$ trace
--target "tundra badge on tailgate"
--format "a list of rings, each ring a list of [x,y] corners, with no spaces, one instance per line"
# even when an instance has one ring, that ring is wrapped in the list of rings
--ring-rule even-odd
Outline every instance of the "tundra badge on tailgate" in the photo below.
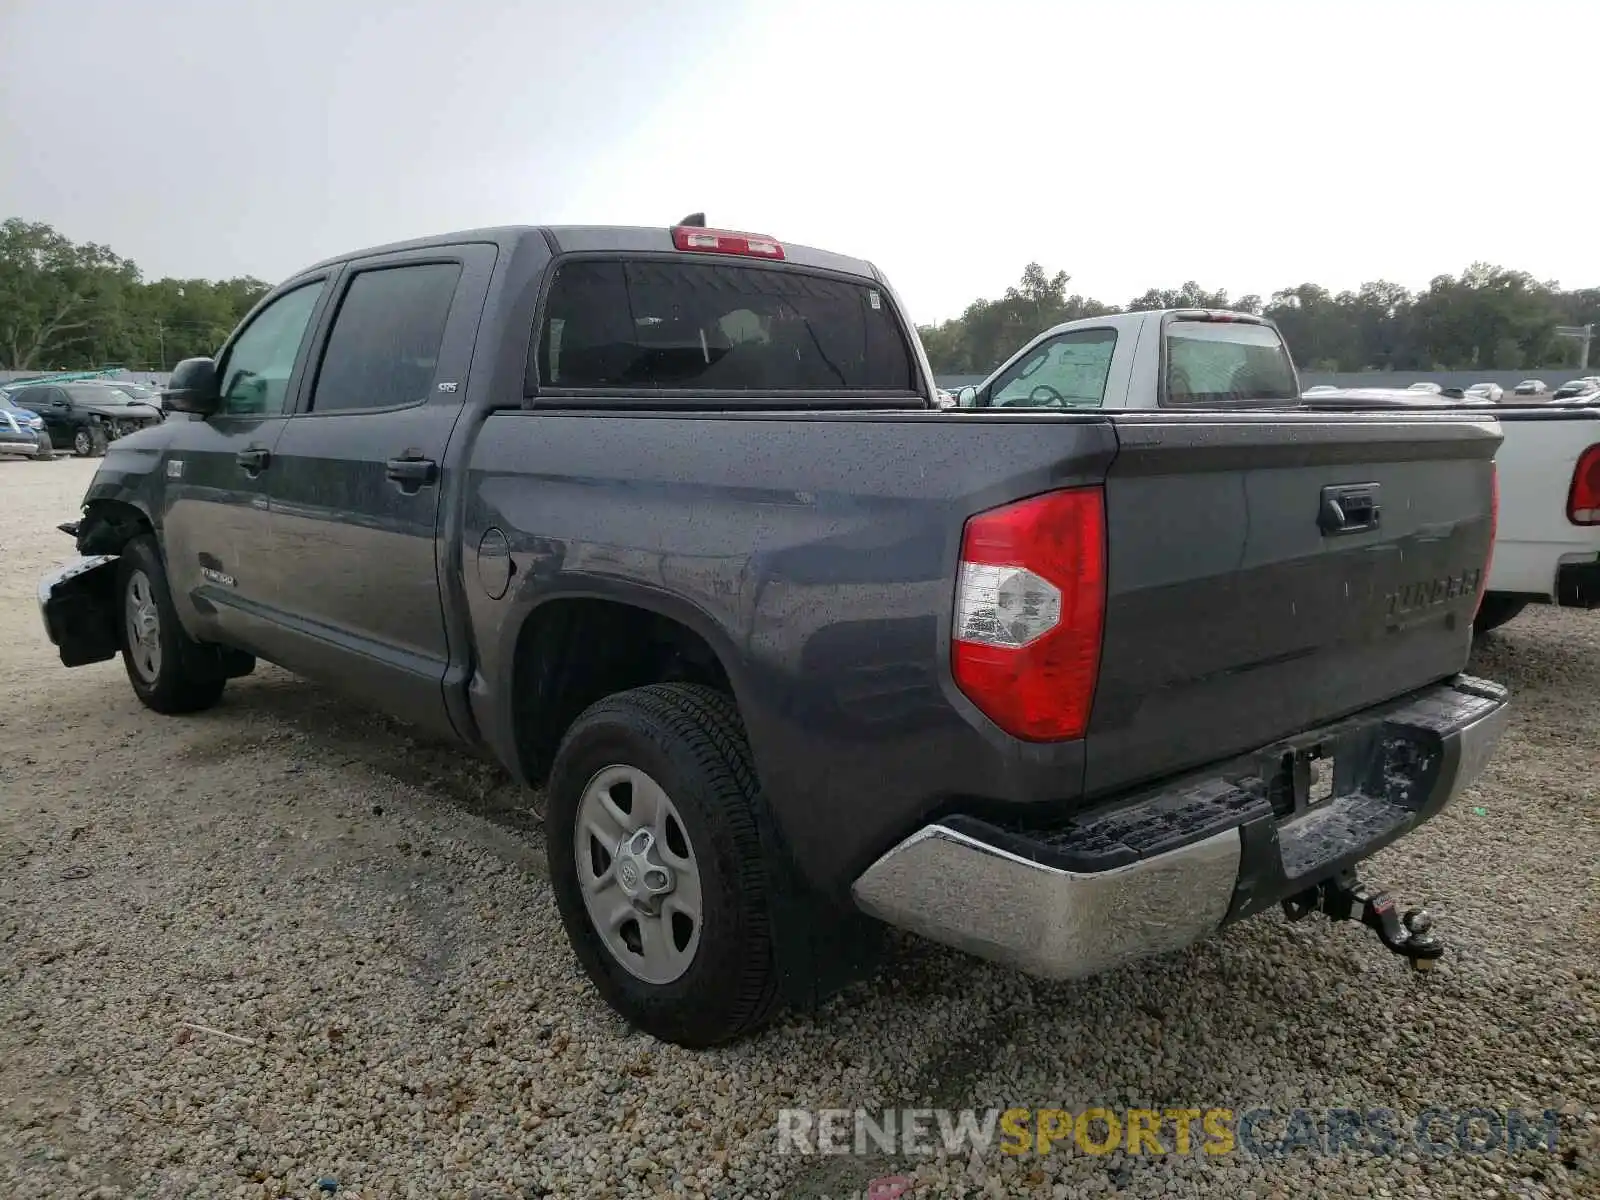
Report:
[[[1454,575],[1406,584],[1386,596],[1386,613],[1391,617],[1405,615],[1446,604],[1463,596],[1475,594],[1482,580],[1482,568],[1471,568]]]

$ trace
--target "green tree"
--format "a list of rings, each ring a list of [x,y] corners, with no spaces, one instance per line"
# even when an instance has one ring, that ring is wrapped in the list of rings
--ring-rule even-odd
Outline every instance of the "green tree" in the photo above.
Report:
[[[187,357],[212,354],[269,286],[249,276],[221,281],[164,279],[144,284],[136,266],[100,244],[76,244],[46,224],[11,218],[0,225],[0,365],[16,370],[77,369],[113,364],[164,369]]]
[[[1185,308],[1231,309],[1226,290],[1208,292],[1193,281],[1187,281],[1179,289],[1150,289],[1129,303],[1127,311],[1148,311],[1164,309]]]
[[[1020,281],[997,300],[978,300],[969,305],[960,318],[920,331],[934,371],[939,374],[986,374],[1035,335],[1059,323],[1112,312],[1116,309],[1078,294],[1067,294],[1070,276],[1060,271],[1048,276],[1039,263],[1029,263]]]
[[[138,285],[138,268],[106,247],[91,243],[75,244],[48,225],[11,217],[0,224],[0,352],[9,368],[23,370],[73,357],[96,340],[97,334],[113,326],[130,290]]]
[[[1514,343],[1518,349],[1518,365],[1547,363],[1557,351],[1554,329],[1562,317],[1553,286],[1537,281],[1527,273],[1475,262],[1458,278],[1448,275],[1437,276],[1414,304],[1419,339],[1433,360],[1453,369],[1490,368],[1512,356],[1506,344]]]

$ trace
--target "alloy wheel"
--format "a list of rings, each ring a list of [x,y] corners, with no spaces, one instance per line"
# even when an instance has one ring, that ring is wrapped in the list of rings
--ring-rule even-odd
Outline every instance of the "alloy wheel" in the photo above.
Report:
[[[586,786],[577,806],[574,846],[579,880],[588,917],[610,954],[630,973],[650,984],[668,985],[687,973],[699,945],[702,917],[701,876],[685,825],[665,790],[643,770],[618,764],[599,771]]]
[[[142,570],[136,570],[129,574],[125,599],[125,616],[128,636],[127,643],[130,661],[141,679],[148,684],[155,684],[161,668],[160,620],[150,580]]]

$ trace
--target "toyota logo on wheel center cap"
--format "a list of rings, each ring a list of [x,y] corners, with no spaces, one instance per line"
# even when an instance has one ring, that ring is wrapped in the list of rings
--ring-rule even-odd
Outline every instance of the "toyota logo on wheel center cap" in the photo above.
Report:
[[[638,878],[637,868],[631,861],[623,860],[618,867],[618,873],[621,881],[624,886],[631,889],[637,884]]]

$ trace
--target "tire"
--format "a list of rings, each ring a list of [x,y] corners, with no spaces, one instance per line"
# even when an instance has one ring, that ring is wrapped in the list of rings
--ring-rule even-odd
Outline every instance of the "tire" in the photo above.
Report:
[[[549,783],[546,835],[551,880],[568,937],[583,968],[609,1006],[631,1024],[665,1041],[696,1049],[730,1041],[765,1024],[778,1008],[778,977],[770,916],[771,886],[755,820],[758,787],[741,722],[732,701],[712,688],[664,683],[622,692],[597,702],[577,718],[558,748]],[[622,890],[629,864],[640,887],[650,880],[654,863],[671,866],[671,891],[652,899],[660,915],[641,913]],[[612,934],[602,934],[586,897],[584,879],[609,878],[591,891],[595,909],[623,913]],[[620,811],[637,822],[653,808],[657,817],[630,830],[605,814]],[[653,830],[648,857],[629,854],[644,827]],[[685,923],[692,878],[698,895],[699,919]],[[614,845],[591,832],[607,821],[607,832],[624,834]],[[653,800],[648,785],[653,781],[664,795]],[[597,797],[604,792],[615,802],[609,810]]]
[[[1473,624],[1473,636],[1480,636],[1504,625],[1520,614],[1530,601],[1525,599],[1509,596],[1490,593],[1485,595]]]
[[[83,426],[73,431],[72,451],[75,457],[88,457],[93,456],[95,449],[95,440],[88,426]]]
[[[173,605],[160,553],[152,536],[134,537],[124,548],[117,567],[116,612],[119,645],[128,679],[141,702],[156,712],[169,715],[199,711],[215,705],[227,682],[214,654],[188,637],[182,628]],[[147,636],[135,637],[136,626]]]

